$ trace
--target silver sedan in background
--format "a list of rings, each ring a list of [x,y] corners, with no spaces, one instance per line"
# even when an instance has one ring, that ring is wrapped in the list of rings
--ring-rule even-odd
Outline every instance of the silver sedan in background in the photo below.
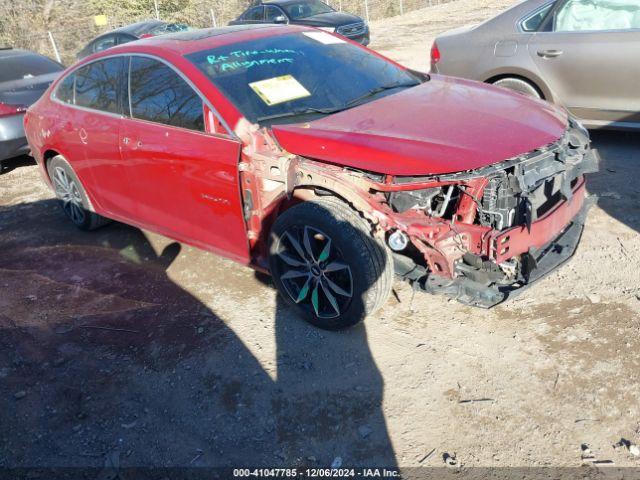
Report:
[[[497,16],[479,25],[452,30],[436,38],[431,50],[431,72],[478,80],[508,88],[564,106],[590,128],[604,127],[640,129],[640,0],[525,0]]]
[[[25,50],[8,48],[0,48],[0,171],[2,171],[2,161],[29,153],[29,149],[25,135],[23,125],[24,113],[28,107],[36,101],[64,69],[63,65],[37,53]]]

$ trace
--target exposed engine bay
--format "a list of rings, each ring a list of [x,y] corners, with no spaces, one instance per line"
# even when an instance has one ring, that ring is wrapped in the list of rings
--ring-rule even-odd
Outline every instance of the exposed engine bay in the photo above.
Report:
[[[251,161],[241,163],[245,212],[251,241],[265,235],[269,219],[288,204],[325,195],[340,197],[372,224],[372,234],[387,244],[393,252],[396,274],[422,290],[449,294],[464,303],[485,307],[493,306],[547,273],[572,256],[581,235],[585,215],[590,202],[586,195],[584,175],[598,170],[598,154],[590,146],[588,132],[571,118],[565,134],[554,143],[496,164],[474,170],[434,176],[393,176],[355,170],[292,155],[273,158],[268,137],[256,142]],[[254,252],[255,264],[262,262],[267,253],[258,250]]]

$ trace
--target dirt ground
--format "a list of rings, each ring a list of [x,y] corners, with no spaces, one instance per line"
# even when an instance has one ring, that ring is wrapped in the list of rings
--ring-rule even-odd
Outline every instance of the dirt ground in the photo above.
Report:
[[[594,143],[603,157],[602,171],[591,178],[588,191],[600,201],[591,211],[580,247],[572,261],[513,300],[488,311],[464,306],[441,297],[418,294],[399,282],[386,306],[362,325],[344,332],[330,333],[311,328],[280,303],[270,280],[234,263],[150,233],[116,223],[91,233],[77,231],[65,220],[33,165],[26,158],[12,162],[0,177],[0,467],[108,467],[107,473],[128,466],[317,466],[342,465],[420,467],[441,465],[455,457],[458,467],[554,466],[604,468],[640,465],[625,445],[640,443],[640,186],[640,139],[636,133],[593,132]],[[428,38],[440,30],[482,18],[508,2],[463,0],[393,20],[411,35],[404,37],[390,23],[373,25],[374,46],[403,61],[420,52],[428,55]]]

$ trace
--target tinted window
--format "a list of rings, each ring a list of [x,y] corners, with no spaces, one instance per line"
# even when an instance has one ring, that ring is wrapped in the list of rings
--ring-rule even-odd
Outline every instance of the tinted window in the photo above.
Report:
[[[333,9],[324,3],[318,0],[306,0],[308,1],[286,3],[284,7],[289,17],[293,19],[304,18],[320,14],[332,12],[334,11]]]
[[[553,6],[553,4],[550,4],[538,10],[531,15],[523,20],[521,24],[522,29],[526,32],[533,32],[538,31],[544,19],[550,10]]]
[[[277,17],[281,17],[284,16],[284,12],[277,7],[273,6],[267,6],[266,9],[266,14],[265,18],[267,22],[271,22],[275,20]]]
[[[0,58],[0,82],[16,80],[25,78],[29,78],[50,73],[62,71],[63,67],[56,62],[46,57],[34,54],[27,54],[23,55],[19,54]]]
[[[262,21],[263,19],[263,13],[264,7],[256,7],[249,9],[244,15],[242,19],[244,20],[253,21]]]
[[[254,122],[273,121],[262,117],[294,113],[304,109],[327,110],[343,109],[397,92],[420,83],[414,75],[367,50],[321,31],[312,31],[266,37],[198,52],[185,56],[191,61],[232,101],[248,120]],[[287,122],[303,121],[298,117],[289,116],[276,121]],[[317,112],[304,115],[322,115]]]
[[[595,31],[640,29],[640,2],[636,0],[569,0],[556,14],[554,25],[554,31]]]
[[[55,93],[55,98],[63,102],[74,104],[74,86],[75,74],[71,74],[66,77],[58,86]]]
[[[130,100],[132,117],[179,127],[200,131],[204,131],[204,124],[202,102],[198,95],[174,70],[159,61],[142,57],[132,57],[130,75]]]
[[[93,51],[96,52],[102,51],[112,47],[116,45],[116,35],[111,35],[106,37],[99,39],[94,43]]]
[[[117,57],[94,62],[77,70],[76,74],[75,91],[75,105],[113,113],[120,113],[118,98],[124,61],[124,57]]]

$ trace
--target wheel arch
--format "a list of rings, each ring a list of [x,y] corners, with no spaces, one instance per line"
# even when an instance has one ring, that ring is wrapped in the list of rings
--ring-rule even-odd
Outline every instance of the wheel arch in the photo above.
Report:
[[[526,82],[533,86],[541,95],[542,99],[556,104],[556,99],[549,87],[541,78],[529,71],[513,68],[515,69],[500,69],[496,71],[488,72],[485,76],[484,82],[487,83],[492,84],[497,81],[506,78],[515,78]]]
[[[52,148],[45,150],[43,154],[43,160],[42,164],[45,177],[51,188],[53,188],[53,182],[49,175],[48,166],[50,161],[54,158],[58,156],[62,157],[69,165],[78,179],[87,199],[89,210],[94,213],[98,213],[95,207],[96,201],[92,193],[87,189],[86,184],[83,179],[73,167],[65,155]]]
[[[52,180],[49,175],[48,166],[49,162],[56,156],[61,155],[57,150],[53,149],[48,149],[44,151],[42,156],[43,162],[42,160],[43,173],[46,179],[51,186],[52,184]]]
[[[378,222],[374,216],[367,213],[365,206],[365,202],[354,194],[350,195],[346,192],[342,192],[337,188],[330,188],[321,185],[307,184],[295,186],[292,192],[290,198],[283,202],[278,212],[278,216],[289,208],[303,201],[309,201],[320,198],[334,198],[343,203],[361,217],[368,222],[372,229],[371,233],[374,237],[374,230],[375,226]]]

